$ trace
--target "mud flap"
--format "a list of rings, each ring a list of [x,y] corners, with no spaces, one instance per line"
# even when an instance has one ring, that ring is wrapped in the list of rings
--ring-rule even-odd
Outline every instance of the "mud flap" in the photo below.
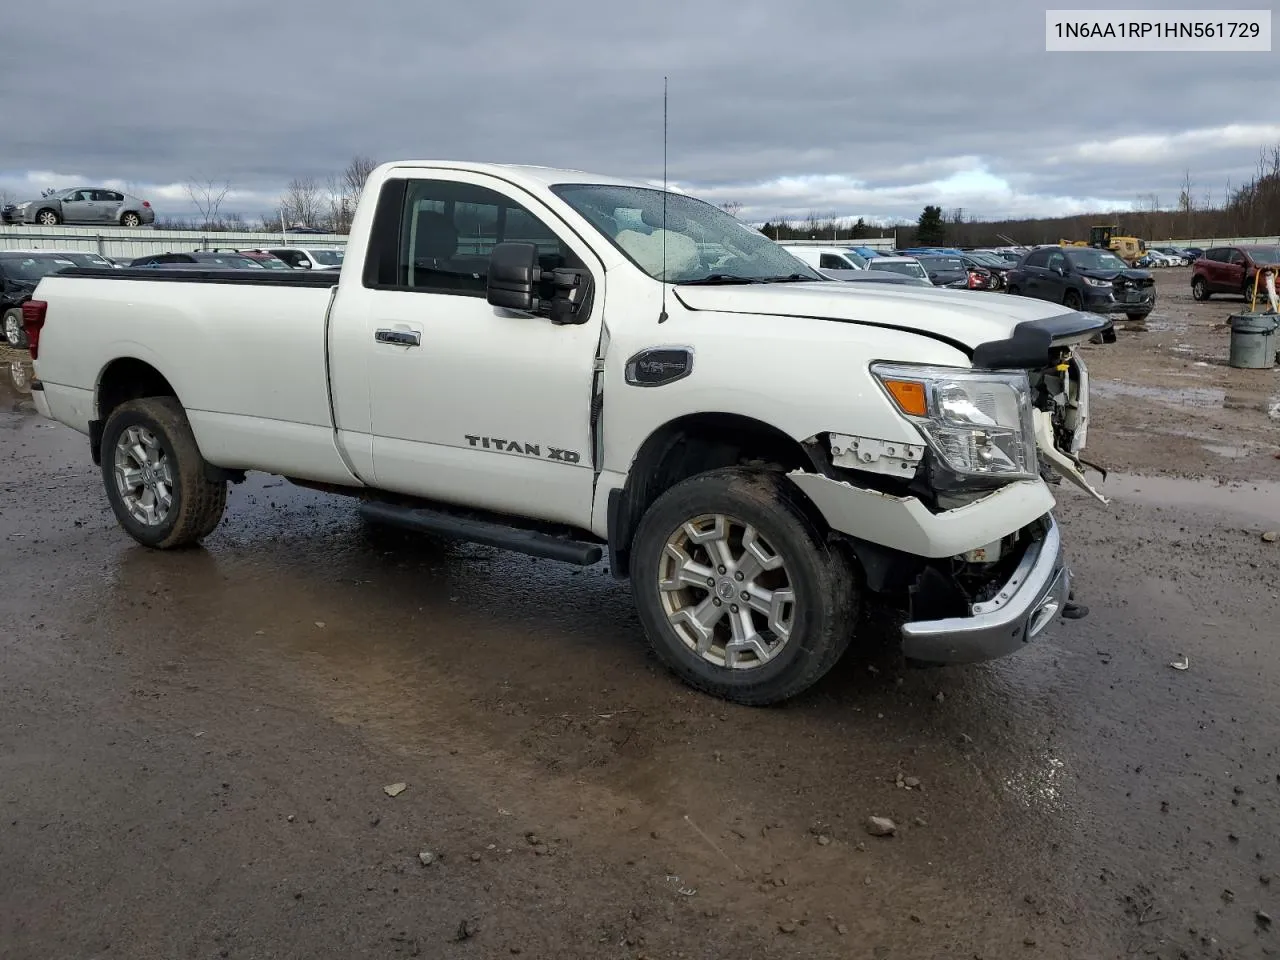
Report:
[[[1040,455],[1060,474],[1104,504],[1110,504],[1109,499],[1102,495],[1087,481],[1077,461],[1060,451],[1054,443],[1051,415],[1047,411],[1033,410],[1035,436]]]

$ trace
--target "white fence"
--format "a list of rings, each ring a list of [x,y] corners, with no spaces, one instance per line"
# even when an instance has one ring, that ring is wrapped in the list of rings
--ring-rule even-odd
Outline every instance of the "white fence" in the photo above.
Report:
[[[1264,246],[1275,246],[1280,245],[1280,236],[1268,237],[1227,237],[1165,240],[1152,240],[1146,241],[1148,247],[1157,247],[1170,246],[1182,249],[1191,247],[1204,248],[1223,246],[1249,246],[1253,245]]]
[[[893,237],[884,237],[882,238],[866,238],[852,239],[846,238],[838,240],[825,239],[811,240],[781,240],[777,242],[787,245],[835,247],[846,248],[861,246],[877,250],[893,250],[896,242]]]
[[[174,231],[143,228],[45,227],[29,225],[0,225],[0,250],[60,250],[90,252],[109,257],[127,260],[155,253],[192,251],[219,248],[249,248],[269,246],[343,247],[347,241],[347,236],[326,234],[292,233]]]

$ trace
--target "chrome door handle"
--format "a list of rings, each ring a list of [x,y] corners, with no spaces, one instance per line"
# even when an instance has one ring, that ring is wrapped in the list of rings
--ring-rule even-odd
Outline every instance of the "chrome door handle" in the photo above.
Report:
[[[416,331],[387,329],[380,329],[375,332],[375,340],[382,343],[416,347],[421,345],[421,334]]]

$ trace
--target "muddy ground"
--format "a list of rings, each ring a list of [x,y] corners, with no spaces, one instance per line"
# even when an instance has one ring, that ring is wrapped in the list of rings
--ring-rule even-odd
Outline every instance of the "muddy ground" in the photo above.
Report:
[[[136,546],[114,525],[82,437],[36,418],[27,398],[0,378],[0,950],[2,958],[528,957],[1247,958],[1280,952],[1280,761],[1280,547],[1260,537],[1280,525],[1280,421],[1267,414],[1280,392],[1280,372],[1228,369],[1223,322],[1239,301],[1190,302],[1185,271],[1165,271],[1149,326],[1087,351],[1097,393],[1089,454],[1117,471],[1102,486],[1117,499],[1107,508],[1063,489],[1059,510],[1088,620],[1056,624],[1036,646],[1002,662],[970,668],[905,670],[885,652],[854,653],[812,692],[779,709],[742,709],[687,691],[648,654],[626,590],[601,567],[584,571],[482,548],[378,533],[361,527],[351,504],[257,476],[233,490],[227,518],[202,550],[159,555]],[[896,837],[867,836],[867,816],[894,817]]]

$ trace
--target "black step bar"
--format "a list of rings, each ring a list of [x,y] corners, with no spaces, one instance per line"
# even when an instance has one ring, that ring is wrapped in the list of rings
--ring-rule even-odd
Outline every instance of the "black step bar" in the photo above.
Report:
[[[415,507],[377,502],[365,502],[358,509],[367,520],[417,532],[423,532],[495,547],[534,556],[582,566],[590,566],[602,560],[604,550],[601,545],[561,537],[540,531],[511,526],[491,520],[425,507]]]

